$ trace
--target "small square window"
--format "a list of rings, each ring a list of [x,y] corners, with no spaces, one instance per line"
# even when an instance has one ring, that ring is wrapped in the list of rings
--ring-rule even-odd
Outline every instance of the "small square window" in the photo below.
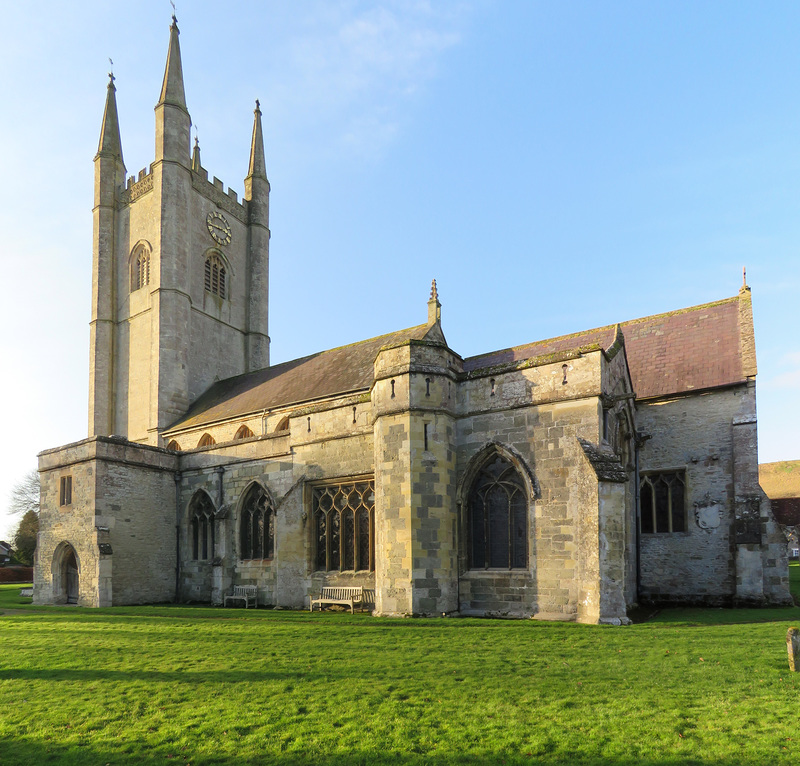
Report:
[[[63,476],[60,481],[60,505],[62,506],[71,505],[72,501],[72,476]]]

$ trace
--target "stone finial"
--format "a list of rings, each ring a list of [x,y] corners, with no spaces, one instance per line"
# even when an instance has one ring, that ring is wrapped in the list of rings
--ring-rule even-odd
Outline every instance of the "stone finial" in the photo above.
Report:
[[[201,162],[199,142],[198,136],[196,133],[195,137],[195,141],[192,158],[192,169],[196,172],[200,172],[201,168]]]
[[[790,671],[795,672],[800,672],[800,629],[793,627],[788,630],[786,639],[788,655],[789,667]]]
[[[441,305],[438,299],[438,291],[436,281],[434,278],[432,281],[430,297],[428,304],[428,325],[432,325],[441,322]]]
[[[746,267],[742,266],[742,285],[739,291],[741,293],[750,291],[750,288],[747,283],[746,278]]]

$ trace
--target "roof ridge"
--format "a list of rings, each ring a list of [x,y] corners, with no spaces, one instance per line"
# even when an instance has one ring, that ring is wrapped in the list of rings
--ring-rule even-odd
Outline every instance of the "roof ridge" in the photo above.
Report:
[[[685,313],[705,308],[710,308],[739,300],[739,295],[731,297],[689,307],[683,308],[623,321],[553,337],[539,339],[509,347],[485,352],[464,358],[465,362],[485,356],[493,355],[511,351],[515,351],[531,345],[566,340],[573,337],[584,336],[597,332],[613,330],[618,324],[624,328],[627,325],[632,325],[651,320]]]
[[[297,363],[317,357],[323,354],[364,344],[377,340],[381,338],[408,332],[422,328],[427,328],[427,324],[422,324],[375,336],[371,338],[365,339],[319,351],[300,357],[283,361],[276,364],[272,364],[266,367],[256,369],[219,379],[210,385],[200,396],[204,394],[217,384],[236,380],[260,373],[274,370],[283,366]],[[199,396],[195,401],[199,401]]]

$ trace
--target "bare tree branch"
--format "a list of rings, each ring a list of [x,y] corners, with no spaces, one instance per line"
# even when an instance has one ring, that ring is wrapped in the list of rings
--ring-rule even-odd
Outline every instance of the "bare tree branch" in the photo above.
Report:
[[[9,506],[8,510],[9,514],[22,516],[29,511],[33,511],[38,517],[40,498],[40,483],[38,471],[32,468],[14,487],[11,492]]]

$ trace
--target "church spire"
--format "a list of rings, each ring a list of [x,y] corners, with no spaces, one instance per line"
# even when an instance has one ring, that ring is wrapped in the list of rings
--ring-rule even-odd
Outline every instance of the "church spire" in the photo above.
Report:
[[[179,31],[176,18],[173,14],[170,30],[170,40],[162,88],[158,105],[167,104],[179,107],[188,111],[186,107],[181,57],[179,39]]]
[[[122,163],[122,151],[118,117],[113,73],[109,73],[109,82],[107,88],[107,95],[98,147],[97,156],[106,156],[119,159]]]
[[[267,178],[265,162],[264,148],[261,118],[260,101],[256,100],[256,107],[254,111],[254,123],[251,144],[248,178],[253,177]]]

